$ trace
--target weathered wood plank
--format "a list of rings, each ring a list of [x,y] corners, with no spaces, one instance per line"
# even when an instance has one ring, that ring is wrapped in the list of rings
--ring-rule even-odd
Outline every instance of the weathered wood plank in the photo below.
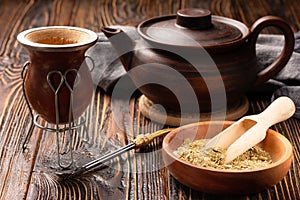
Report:
[[[0,137],[0,151],[1,157],[0,164],[1,168],[0,175],[0,199],[23,199],[26,195],[28,188],[28,184],[31,177],[31,171],[35,161],[36,153],[36,146],[41,135],[39,131],[36,131],[32,138],[33,143],[32,148],[28,151],[22,154],[22,143],[29,127],[30,121],[28,117],[28,110],[22,94],[21,83],[21,64],[25,59],[21,55],[22,51],[17,44],[16,39],[16,35],[26,26],[23,19],[32,7],[32,2],[2,1],[0,8],[0,18],[5,19],[0,21],[1,30],[0,37],[1,44],[0,49],[0,90],[1,94],[0,109],[0,127],[1,132]]]
[[[163,166],[160,151],[162,138],[157,139],[146,148],[139,151],[131,151],[125,154],[114,163],[109,164],[110,168],[70,180],[60,180],[54,173],[56,166],[56,143],[55,134],[41,131],[35,127],[28,152],[22,153],[21,145],[28,130],[30,121],[29,111],[22,96],[20,75],[22,63],[28,60],[28,55],[25,51],[16,41],[16,35],[23,30],[34,27],[52,25],[68,25],[84,27],[98,32],[102,26],[117,24],[128,25],[135,25],[147,18],[159,15],[174,13],[180,8],[187,7],[198,7],[209,8],[216,14],[234,18],[242,21],[249,26],[258,18],[267,14],[278,15],[290,22],[294,30],[299,30],[299,0],[280,1],[254,0],[246,3],[241,0],[232,1],[212,0],[200,1],[190,0],[182,1],[178,0],[156,1],[146,0],[141,1],[103,0],[72,1],[68,0],[38,0],[34,1],[2,0],[0,8],[0,100],[0,199],[144,199],[215,199],[219,196],[199,192],[182,185],[173,178]],[[121,109],[121,113],[128,113],[128,116],[111,114],[111,98],[101,90],[97,89],[93,100],[85,115],[87,122],[87,131],[79,130],[74,139],[75,156],[77,165],[112,150],[124,145],[136,135],[161,129],[162,125],[151,122],[142,116],[138,109],[138,100],[132,98],[129,103],[122,100],[114,99]],[[221,197],[227,199],[296,199],[300,196],[299,185],[300,142],[299,138],[300,122],[294,118],[273,127],[284,135],[292,142],[294,148],[294,157],[291,168],[287,176],[275,186],[258,194],[240,197]],[[268,105],[270,99],[258,99],[252,98],[249,113],[258,113]]]
[[[282,1],[278,0],[270,1],[252,0],[246,2],[242,0],[209,0],[210,4],[208,1],[185,0],[184,7],[196,7],[203,8],[211,10],[214,15],[218,15],[227,17],[235,19],[243,22],[249,27],[259,18],[268,15],[274,15],[282,18],[287,21],[295,32],[300,30],[299,16],[299,12],[296,8],[300,5],[300,0],[290,1]],[[273,29],[268,29],[263,32],[266,33],[280,33],[280,31]]]
[[[103,22],[99,25],[109,26],[107,25],[125,25],[134,26],[142,21],[151,17],[175,13],[180,7],[180,1],[176,0],[175,1],[171,0],[165,1],[154,0],[154,1],[150,0],[140,1],[132,0],[128,1],[116,0],[114,1],[106,0],[104,1],[100,1],[101,3],[97,5],[97,10],[99,14],[100,19],[99,21]]]

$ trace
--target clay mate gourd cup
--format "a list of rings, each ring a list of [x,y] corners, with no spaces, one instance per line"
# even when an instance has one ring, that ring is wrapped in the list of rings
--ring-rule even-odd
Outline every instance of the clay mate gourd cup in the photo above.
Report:
[[[28,50],[30,58],[30,62],[28,63],[24,79],[24,83],[25,95],[34,111],[49,123],[57,124],[65,124],[79,117],[85,110],[90,103],[93,92],[93,83],[89,67],[87,63],[85,53],[87,49],[97,42],[97,34],[92,31],[83,28],[66,26],[48,26],[29,29],[20,33],[17,38],[20,43]]]

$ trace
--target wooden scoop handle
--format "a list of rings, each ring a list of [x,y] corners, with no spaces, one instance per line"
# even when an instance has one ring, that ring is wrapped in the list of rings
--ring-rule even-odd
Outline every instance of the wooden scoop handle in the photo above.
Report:
[[[283,96],[276,99],[276,100],[272,102],[272,104],[267,107],[263,112],[257,115],[256,114],[257,119],[252,119],[260,123],[261,122],[267,127],[269,127],[275,124],[285,120],[289,118],[294,114],[296,109],[295,106],[294,102],[289,98],[285,96]]]
[[[286,97],[279,97],[266,109],[260,114],[247,117],[244,119],[249,119],[258,122],[248,130],[242,135],[233,143],[229,147],[227,150],[224,162],[225,164],[230,162],[243,153],[263,140],[266,136],[266,132],[269,127],[277,123],[287,119],[293,115],[295,111],[295,106],[293,102],[290,98]]]

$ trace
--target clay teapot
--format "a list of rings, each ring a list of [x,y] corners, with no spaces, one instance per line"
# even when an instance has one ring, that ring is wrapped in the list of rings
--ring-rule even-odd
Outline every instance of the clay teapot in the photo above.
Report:
[[[58,124],[65,124],[74,120],[82,114],[90,103],[93,92],[93,83],[89,67],[87,63],[85,53],[87,49],[97,42],[97,34],[92,31],[83,28],[66,26],[48,26],[29,29],[19,33],[17,39],[28,51],[30,56],[30,62],[26,63],[27,70],[23,78],[24,84],[25,96],[33,110],[49,123]]]
[[[144,66],[135,73],[130,73],[130,77],[144,95],[155,104],[160,104],[169,112],[180,112],[183,105],[186,112],[195,112],[194,99],[186,96],[186,92],[189,88],[184,84],[179,83],[179,76],[183,77],[188,82],[196,96],[197,104],[202,112],[211,112],[212,102],[214,100],[214,108],[221,109],[238,101],[248,91],[255,86],[263,83],[275,75],[285,66],[292,54],[294,45],[294,35],[289,25],[283,19],[273,16],[266,16],[259,19],[249,28],[241,22],[229,18],[212,15],[209,10],[192,8],[178,11],[176,15],[160,16],[143,21],[138,25],[137,30],[142,39],[138,41],[134,41],[119,28],[102,27],[103,33],[107,36],[116,50],[123,65],[128,72],[138,67]],[[270,65],[260,72],[257,60],[255,47],[258,36],[262,29],[270,26],[280,28],[286,41],[281,55]],[[161,85],[159,80],[169,80],[168,85]],[[178,95],[187,97],[178,99]],[[178,72],[178,76],[173,71]]]

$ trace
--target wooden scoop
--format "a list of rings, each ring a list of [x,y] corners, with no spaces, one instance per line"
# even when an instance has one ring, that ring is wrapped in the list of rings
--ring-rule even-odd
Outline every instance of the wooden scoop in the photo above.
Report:
[[[252,147],[259,143],[265,138],[267,129],[271,126],[277,123],[285,120],[289,118],[294,114],[295,110],[295,106],[293,102],[290,98],[286,97],[279,97],[261,113],[256,115],[246,116],[242,118],[214,137],[208,141],[204,148],[206,149],[210,148],[219,147],[227,149],[224,164],[228,163],[235,159],[238,156],[242,154]]]

